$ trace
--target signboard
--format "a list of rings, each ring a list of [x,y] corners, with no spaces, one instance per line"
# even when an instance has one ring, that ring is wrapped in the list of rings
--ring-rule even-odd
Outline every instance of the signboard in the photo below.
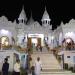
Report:
[[[28,37],[43,37],[45,35],[41,34],[28,34]]]

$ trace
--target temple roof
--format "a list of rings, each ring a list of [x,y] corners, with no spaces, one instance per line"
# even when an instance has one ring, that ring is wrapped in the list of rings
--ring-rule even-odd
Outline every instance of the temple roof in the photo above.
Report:
[[[31,16],[27,23],[27,25],[32,25],[34,22],[34,20],[32,16],[32,12],[31,15]]]
[[[23,20],[27,21],[27,19],[26,14],[24,10],[24,5],[23,7],[18,19],[19,20],[23,19]]]
[[[45,10],[42,18],[41,21],[46,20],[50,20],[49,15],[46,9],[46,8],[45,6]]]

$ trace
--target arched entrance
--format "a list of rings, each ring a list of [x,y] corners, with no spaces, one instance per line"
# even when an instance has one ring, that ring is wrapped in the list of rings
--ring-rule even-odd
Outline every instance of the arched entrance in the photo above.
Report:
[[[63,45],[65,46],[66,50],[73,50],[71,49],[75,48],[74,44],[74,40],[73,42],[72,38],[65,38],[63,41]]]
[[[7,47],[9,44],[9,38],[6,36],[2,36],[0,39],[0,49],[3,48]]]
[[[37,34],[28,34],[27,37],[28,38],[27,41],[28,43],[26,44],[32,46],[32,44],[35,44],[35,46],[40,45],[40,46],[44,46],[44,34],[39,34],[35,33]]]
[[[33,48],[33,44],[35,46],[39,46],[37,45],[41,46],[41,38],[37,38],[37,36],[35,39],[31,37],[32,38],[28,38],[27,46],[31,48],[32,46]]]

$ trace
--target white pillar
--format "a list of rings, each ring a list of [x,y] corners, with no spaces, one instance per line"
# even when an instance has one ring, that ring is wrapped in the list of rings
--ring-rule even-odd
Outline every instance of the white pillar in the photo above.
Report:
[[[1,45],[1,52],[3,50],[2,46],[2,42]]]

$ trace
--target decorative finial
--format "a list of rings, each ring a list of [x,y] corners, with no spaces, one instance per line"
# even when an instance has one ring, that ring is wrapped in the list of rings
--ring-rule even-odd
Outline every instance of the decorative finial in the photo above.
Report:
[[[31,12],[31,19],[32,17],[32,10]]]
[[[24,5],[23,4],[22,9],[24,9]]]
[[[46,10],[46,5],[45,7],[45,12]]]

